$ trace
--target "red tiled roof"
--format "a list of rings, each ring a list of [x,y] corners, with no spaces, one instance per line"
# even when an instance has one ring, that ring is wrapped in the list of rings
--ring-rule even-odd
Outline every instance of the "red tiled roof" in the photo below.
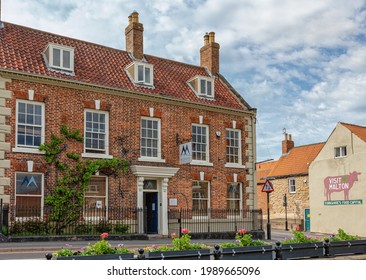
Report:
[[[131,82],[126,74],[125,67],[133,61],[127,52],[75,39],[65,37],[13,24],[4,22],[4,26],[0,31],[0,70],[10,70],[30,74],[96,85],[134,92],[138,92],[166,97],[198,103],[240,110],[247,110],[251,107],[233,90],[229,90],[230,86],[224,78],[215,78],[215,99],[213,100],[198,97],[187,84],[188,80],[198,75],[209,76],[205,68],[148,55],[144,55],[148,62],[154,66],[154,88],[140,87]],[[74,48],[74,59],[75,75],[65,74],[48,69],[42,54],[49,42]]]
[[[366,127],[345,123],[341,122],[339,123],[348,129],[354,134],[356,135],[362,140],[366,142]]]
[[[257,163],[256,166],[257,184],[264,184],[266,180],[262,178],[266,178],[271,171],[277,163],[277,161],[270,161],[268,162]]]
[[[316,143],[318,144],[313,144],[295,147],[291,149],[289,153],[281,156],[277,163],[268,175],[268,177],[282,177],[298,175],[303,174],[308,174],[308,169],[310,164],[315,158],[323,147],[325,143]]]

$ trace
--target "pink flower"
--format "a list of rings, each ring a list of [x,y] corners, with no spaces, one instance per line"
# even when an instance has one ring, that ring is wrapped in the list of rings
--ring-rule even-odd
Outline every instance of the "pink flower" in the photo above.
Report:
[[[172,233],[171,236],[171,238],[174,238],[172,239],[176,238],[176,233]]]
[[[242,236],[246,234],[244,233],[248,232],[244,229],[241,229],[237,231],[238,235]]]
[[[100,236],[103,241],[105,239],[108,238],[108,234],[109,233],[105,232],[100,235]]]
[[[190,231],[186,228],[183,228],[181,232],[183,233],[181,234],[188,234],[189,232]]]

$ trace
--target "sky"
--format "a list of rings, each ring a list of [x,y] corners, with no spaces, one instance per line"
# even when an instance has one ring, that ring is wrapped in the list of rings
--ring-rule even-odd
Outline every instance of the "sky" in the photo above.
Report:
[[[281,142],[284,138],[284,131],[291,134],[296,146],[325,142],[339,121],[366,127],[366,0],[196,0],[88,0],[2,0],[1,15],[3,21],[26,26],[119,49],[125,50],[125,39],[124,30],[128,23],[128,16],[134,11],[138,11],[140,21],[144,26],[144,53],[196,65],[199,65],[199,50],[203,45],[203,37],[206,32],[215,32],[215,39],[220,45],[220,72],[253,108],[257,108],[257,162],[281,157]]]

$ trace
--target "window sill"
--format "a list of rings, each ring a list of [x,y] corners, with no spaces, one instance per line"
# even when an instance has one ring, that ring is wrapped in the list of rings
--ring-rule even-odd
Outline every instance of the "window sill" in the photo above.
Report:
[[[84,158],[92,158],[107,159],[113,159],[113,155],[100,154],[88,153],[83,153],[80,155]]]
[[[164,163],[167,161],[164,159],[159,158],[147,157],[140,157],[139,156],[138,161],[147,162],[153,162]]]
[[[230,168],[238,168],[245,169],[245,165],[240,164],[236,163],[227,163],[226,162],[225,167]]]
[[[22,153],[39,154],[45,154],[45,152],[35,148],[36,149],[30,148],[24,148],[20,147],[16,147],[12,149],[12,152],[18,153]]]
[[[213,163],[212,162],[202,161],[192,160],[190,164],[191,165],[205,166],[209,166],[209,167],[213,166]]]

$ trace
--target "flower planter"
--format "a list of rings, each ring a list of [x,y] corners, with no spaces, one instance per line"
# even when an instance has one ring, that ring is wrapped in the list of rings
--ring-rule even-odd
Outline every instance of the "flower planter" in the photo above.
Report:
[[[348,241],[338,241],[330,242],[330,246],[329,250],[330,256],[344,255],[355,254],[366,254],[366,240],[352,240]]]
[[[128,253],[126,254],[110,254],[98,255],[82,256],[74,255],[76,256],[62,257],[57,257],[57,260],[125,260],[134,259],[134,254],[132,253]]]
[[[146,259],[153,260],[206,260],[210,260],[210,249],[200,249],[196,250],[189,250],[173,251],[151,252],[146,253]]]
[[[268,245],[264,246],[254,246],[240,247],[222,248],[220,249],[222,253],[222,260],[272,260],[274,259],[273,254],[273,249],[272,245]]]
[[[286,244],[282,244],[282,258],[283,260],[290,259],[294,259],[315,258],[321,258],[324,256],[323,243],[321,242],[317,242],[315,243],[300,243]]]

